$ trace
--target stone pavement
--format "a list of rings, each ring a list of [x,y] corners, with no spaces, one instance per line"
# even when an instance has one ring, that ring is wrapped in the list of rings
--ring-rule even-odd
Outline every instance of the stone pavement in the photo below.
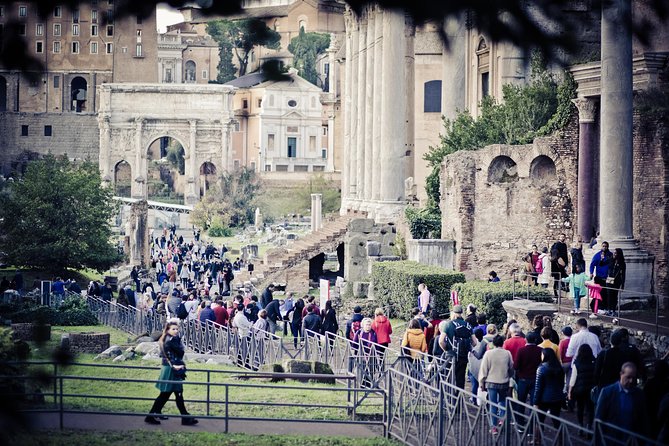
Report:
[[[194,426],[182,426],[179,418],[172,418],[161,421],[161,425],[150,425],[145,423],[142,416],[107,415],[95,414],[72,414],[64,413],[64,428],[69,429],[122,431],[137,430],[158,430],[168,432],[188,432],[192,431],[224,433],[224,420],[216,419],[199,419],[199,423]],[[251,435],[271,434],[292,435],[347,436],[347,437],[366,438],[383,435],[382,427],[349,424],[345,423],[303,422],[264,420],[246,421],[230,420],[228,433],[243,433]],[[30,416],[33,429],[59,429],[59,413],[35,413]]]

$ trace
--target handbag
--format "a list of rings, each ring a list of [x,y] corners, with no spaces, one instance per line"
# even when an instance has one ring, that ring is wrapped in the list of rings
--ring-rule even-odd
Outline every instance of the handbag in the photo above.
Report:
[[[181,364],[173,364],[170,360],[164,349],[164,345],[161,343],[160,345],[163,356],[171,367],[172,377],[176,380],[185,380],[187,375],[186,374],[187,370],[185,364],[180,360]],[[182,367],[178,369],[174,365],[181,365]]]
[[[611,285],[614,284],[615,280],[615,277],[607,277],[606,279],[606,283],[607,285]]]

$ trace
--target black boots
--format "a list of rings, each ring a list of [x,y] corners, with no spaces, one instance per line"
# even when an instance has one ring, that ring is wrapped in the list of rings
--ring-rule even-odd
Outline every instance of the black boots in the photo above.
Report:
[[[144,421],[148,424],[155,425],[159,425],[162,423],[153,416],[147,416]]]
[[[193,417],[186,417],[182,418],[182,425],[185,425],[190,426],[198,424],[198,420]]]

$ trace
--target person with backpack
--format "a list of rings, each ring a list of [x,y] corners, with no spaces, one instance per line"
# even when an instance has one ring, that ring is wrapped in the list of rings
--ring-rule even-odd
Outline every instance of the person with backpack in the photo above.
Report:
[[[351,319],[347,322],[345,332],[345,337],[350,340],[353,341],[357,332],[361,329],[361,321],[363,320],[362,309],[360,306],[355,306],[353,312]]]
[[[401,342],[402,351],[407,353],[415,360],[420,359],[420,353],[427,353],[427,345],[424,332],[417,319],[413,318],[410,322]]]
[[[504,406],[509,390],[509,384],[514,372],[511,353],[503,348],[504,341],[504,337],[500,335],[496,335],[493,339],[493,344],[494,348],[486,351],[480,364],[479,379],[479,384],[483,390],[488,392],[488,400],[495,404],[490,408],[491,418],[491,433],[498,434],[498,417],[502,416],[502,411],[497,406]]]
[[[468,360],[468,354],[477,342],[472,332],[472,327],[462,318],[463,309],[461,305],[454,305],[451,312],[451,321],[446,325],[445,330],[440,336],[439,341],[440,346],[446,353],[454,358],[455,372],[455,382],[458,387],[464,388],[466,375],[466,371]]]

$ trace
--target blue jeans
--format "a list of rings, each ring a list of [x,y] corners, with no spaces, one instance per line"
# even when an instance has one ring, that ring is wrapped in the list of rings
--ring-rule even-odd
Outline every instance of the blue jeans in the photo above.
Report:
[[[499,405],[504,406],[508,393],[509,389],[508,384],[504,387],[496,388],[487,387],[488,399],[491,403],[495,403]],[[504,409],[499,409],[496,405],[492,405],[490,409],[491,417],[491,424],[493,427],[497,426],[498,418],[504,416]]]
[[[580,288],[574,288],[574,306],[575,310],[580,310],[580,302],[581,298],[580,294],[581,292]]]
[[[474,396],[476,396],[478,391],[479,383],[477,379],[472,373],[468,371],[467,374],[471,383],[472,392]]]

